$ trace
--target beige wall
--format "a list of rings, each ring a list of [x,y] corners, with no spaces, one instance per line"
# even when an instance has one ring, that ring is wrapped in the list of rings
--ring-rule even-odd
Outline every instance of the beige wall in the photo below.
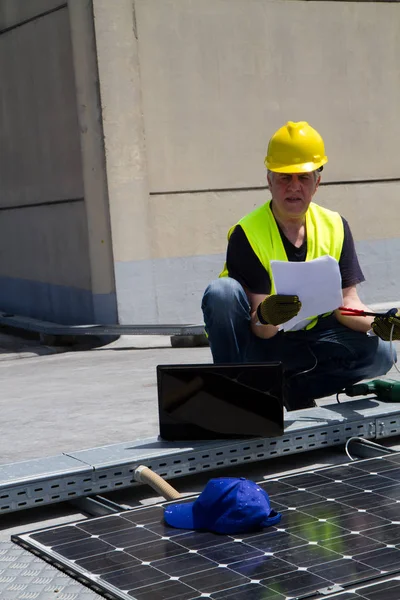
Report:
[[[145,138],[143,120],[142,95],[137,40],[135,34],[136,25],[132,0],[118,0],[117,4],[104,0],[93,0],[93,13],[96,42],[100,93],[105,143],[105,149],[114,257],[116,261],[124,261],[132,257],[137,260],[145,260],[151,258],[151,235],[149,218],[147,164],[145,149]]]
[[[271,133],[288,120],[307,120],[323,133],[330,161],[324,175],[327,180],[348,181],[397,177],[399,173],[398,157],[400,89],[399,80],[400,39],[399,35],[400,7],[397,3],[283,0],[135,0],[139,43],[144,112],[151,192],[259,186],[265,182],[263,159]]]
[[[268,198],[263,161],[270,134],[288,120],[307,120],[323,134],[329,159],[322,182],[335,182],[333,186],[322,187],[317,198],[321,203],[338,210],[350,221],[368,282],[362,292],[366,301],[400,299],[399,272],[394,258],[400,243],[400,215],[396,209],[400,183],[379,184],[379,180],[400,179],[398,156],[400,89],[400,5],[396,3],[279,0],[135,0],[149,185],[151,197],[153,268],[156,274],[157,317],[201,321],[200,302],[202,292],[208,281],[217,275],[224,258],[227,230],[241,216]],[[133,253],[125,256],[125,277],[132,277],[139,268]],[[127,265],[129,260],[136,266],[129,271]]]
[[[209,255],[225,253],[226,245],[226,238],[229,228],[234,224],[247,212],[267,201],[270,197],[267,190],[241,191],[232,192],[207,192],[195,194],[163,195],[151,196],[155,244],[154,253],[161,259],[177,256],[184,257]],[[397,217],[400,195],[400,181],[374,184],[344,185],[321,186],[315,197],[316,202],[332,210],[339,211],[350,223],[355,240],[371,240],[399,238],[399,221]],[[384,205],[384,213],[378,219],[379,208]]]

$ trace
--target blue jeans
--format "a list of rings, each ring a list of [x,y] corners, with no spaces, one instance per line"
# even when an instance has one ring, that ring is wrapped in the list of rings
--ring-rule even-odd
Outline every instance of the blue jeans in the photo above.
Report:
[[[270,339],[261,339],[253,334],[250,327],[250,308],[248,299],[242,286],[234,279],[227,277],[212,281],[204,293],[202,304],[205,325],[209,340],[214,363],[282,362],[285,375],[285,405],[290,410],[314,405],[314,399],[331,395],[361,380],[372,378],[386,374],[393,364],[389,343],[383,341],[377,337],[354,331],[338,322],[333,314],[327,317],[321,317],[313,329],[290,332],[280,332]]]

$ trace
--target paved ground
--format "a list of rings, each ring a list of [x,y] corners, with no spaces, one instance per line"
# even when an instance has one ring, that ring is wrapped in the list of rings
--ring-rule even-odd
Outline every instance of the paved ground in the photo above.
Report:
[[[153,347],[141,348],[145,340],[122,339],[107,346],[87,351],[75,351],[20,360],[0,361],[1,412],[2,420],[14,434],[0,437],[0,464],[35,458],[130,440],[158,435],[158,425],[156,383],[156,365],[163,363],[203,363],[211,360],[209,348],[171,348],[169,338],[146,339],[146,343]],[[140,348],[132,348],[133,343]]]
[[[11,333],[6,333],[0,329],[0,361],[7,361],[24,358],[32,358],[38,356],[48,355],[57,353],[66,352],[64,347],[57,348],[39,344],[37,339],[20,337]]]

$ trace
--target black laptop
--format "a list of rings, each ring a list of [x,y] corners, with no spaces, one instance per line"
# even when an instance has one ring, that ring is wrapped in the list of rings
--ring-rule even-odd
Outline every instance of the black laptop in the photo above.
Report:
[[[281,362],[264,364],[234,364],[218,365],[214,364],[158,365],[157,372],[160,437],[166,440],[193,440],[230,439],[258,437],[274,437],[282,435],[284,430],[283,403],[283,372]]]

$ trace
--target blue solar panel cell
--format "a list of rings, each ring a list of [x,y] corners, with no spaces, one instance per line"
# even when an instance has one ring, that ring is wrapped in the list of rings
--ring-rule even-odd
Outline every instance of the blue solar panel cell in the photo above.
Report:
[[[340,600],[400,600],[399,581],[365,585],[366,580],[378,581],[400,571],[400,454],[379,459],[370,459],[296,475],[265,480],[258,484],[270,494],[272,507],[281,511],[282,519],[277,526],[237,535],[220,535],[208,532],[177,529],[168,526],[163,519],[164,504],[134,509],[110,516],[84,520],[55,528],[14,536],[14,541],[42,555],[56,565],[75,575],[97,590],[101,589],[110,598],[126,600],[199,600],[206,597],[216,600],[284,600],[308,597]],[[356,587],[350,594],[345,590]]]

